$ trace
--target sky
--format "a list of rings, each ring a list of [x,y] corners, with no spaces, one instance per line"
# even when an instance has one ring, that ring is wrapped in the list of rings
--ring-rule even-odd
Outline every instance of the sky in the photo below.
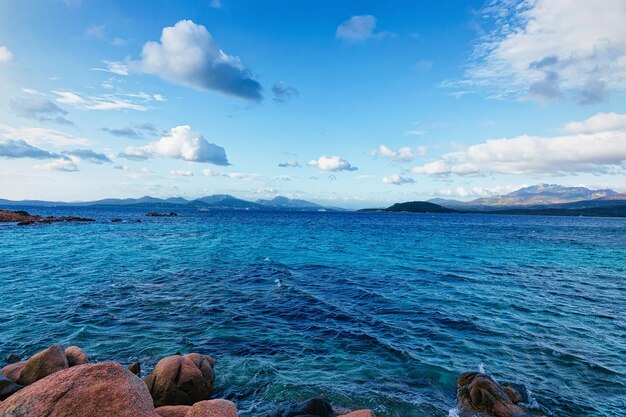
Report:
[[[280,195],[349,208],[373,207],[395,202],[443,197],[465,200],[510,192],[523,186],[546,183],[626,190],[626,2],[622,0],[595,0],[381,1],[197,0],[193,1],[59,0],[5,0],[0,3],[0,198],[72,201],[144,196],[196,198],[213,194],[228,194],[252,200]]]

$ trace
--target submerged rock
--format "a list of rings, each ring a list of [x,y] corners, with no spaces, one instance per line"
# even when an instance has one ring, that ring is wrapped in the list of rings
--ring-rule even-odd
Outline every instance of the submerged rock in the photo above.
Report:
[[[134,374],[140,377],[141,375],[141,366],[139,362],[135,362],[128,366],[128,370]]]
[[[69,346],[64,352],[66,356],[69,368],[78,365],[86,364],[89,362],[87,356],[83,350],[77,346]]]
[[[23,388],[21,385],[17,384],[13,381],[3,376],[0,376],[0,401],[4,400],[18,391]]]
[[[33,383],[54,373],[69,368],[68,361],[62,346],[60,345],[54,345],[34,355],[29,359],[27,360],[25,365],[21,371],[16,382],[25,386]]]
[[[88,364],[63,370],[38,381],[16,393],[0,404],[0,415],[4,417],[74,417],[78,416],[101,417],[158,417],[154,409],[150,395],[144,382],[119,364],[110,363]]]
[[[145,381],[153,398],[155,407],[159,407],[167,405],[191,405],[200,401],[209,399],[214,386],[213,359],[207,356],[194,353],[183,356],[174,355],[161,359]]]
[[[165,213],[152,212],[150,212],[144,215],[147,217],[175,217],[179,215],[175,212]]]
[[[273,415],[273,417],[300,417],[298,416],[307,417],[335,417],[335,414],[329,401],[323,398],[314,398],[295,405],[286,410],[280,410]]]
[[[461,411],[467,413],[481,413],[489,416],[498,417],[507,417],[525,414],[525,409],[515,404],[521,401],[521,394],[510,385],[504,387],[485,374],[477,372],[466,372],[461,375],[457,382],[457,399]]]
[[[9,354],[6,360],[7,363],[10,364],[16,363],[20,361],[20,356],[15,354]]]

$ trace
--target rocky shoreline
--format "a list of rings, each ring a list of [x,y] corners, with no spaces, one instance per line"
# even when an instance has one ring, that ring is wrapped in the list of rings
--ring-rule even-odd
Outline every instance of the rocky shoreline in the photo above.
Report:
[[[64,349],[61,345],[54,345],[23,361],[15,355],[9,355],[0,375],[0,417],[69,417],[73,416],[106,417],[238,417],[236,403],[228,400],[211,398],[215,382],[214,368],[215,360],[210,356],[197,353],[170,355],[160,360],[149,374],[142,381],[140,364],[136,362],[127,367],[115,362],[91,363],[83,350],[75,345]],[[527,401],[525,390],[510,383],[499,384],[487,375],[477,372],[468,372],[461,375],[456,383],[459,416],[478,414],[495,417],[533,416],[521,404]],[[272,412],[265,417],[376,417],[372,410],[352,410],[335,406],[324,397],[318,397]]]
[[[74,216],[48,217],[44,217],[37,215],[32,215],[25,211],[17,210],[19,211],[0,210],[0,223],[16,223],[20,226],[29,225],[37,223],[75,222],[95,222],[95,219]]]

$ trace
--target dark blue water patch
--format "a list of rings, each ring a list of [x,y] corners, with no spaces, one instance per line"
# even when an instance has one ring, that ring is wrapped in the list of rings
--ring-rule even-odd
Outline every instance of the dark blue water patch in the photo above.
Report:
[[[165,354],[196,351],[217,357],[217,395],[235,400],[243,417],[263,415],[279,405],[322,394],[344,406],[374,408],[379,416],[446,416],[455,403],[455,381],[460,372],[482,368],[500,380],[519,382],[530,390],[534,406],[549,416],[616,416],[624,409],[626,382],[626,327],[624,304],[626,289],[626,220],[615,219],[495,216],[491,215],[390,215],[371,213],[300,213],[200,212],[184,209],[177,218],[144,218],[141,208],[27,208],[33,213],[45,215],[74,214],[98,219],[95,224],[58,224],[0,228],[0,356],[15,353],[26,356],[55,342],[84,346],[94,360],[141,361],[147,371]],[[128,222],[110,223],[116,216]]]

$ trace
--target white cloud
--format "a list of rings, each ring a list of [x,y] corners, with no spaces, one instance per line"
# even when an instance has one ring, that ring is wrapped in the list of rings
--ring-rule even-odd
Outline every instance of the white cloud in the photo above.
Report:
[[[328,156],[324,155],[316,160],[309,161],[307,165],[311,167],[315,167],[323,171],[353,171],[359,168],[354,167],[346,160],[338,156]]]
[[[278,167],[287,168],[296,168],[301,166],[299,162],[294,160],[291,160],[283,163],[279,163],[278,166]]]
[[[213,8],[219,9],[223,7],[221,0],[211,0],[210,3],[210,7]]]
[[[141,147],[127,147],[121,155],[122,156],[131,159],[146,159],[154,156],[158,156],[194,162],[198,162],[211,163],[217,165],[229,165],[224,148],[209,142],[202,136],[192,130],[190,126],[184,125],[172,128],[167,134],[157,141]]]
[[[415,136],[421,136],[426,134],[426,132],[424,131],[414,129],[406,131],[407,136],[408,135]]]
[[[622,0],[584,0],[574,1],[562,0],[502,1],[494,0],[481,12],[484,17],[495,23],[495,30],[482,37],[474,50],[473,59],[462,82],[448,84],[458,88],[476,91],[487,91],[489,95],[500,98],[509,96],[518,97],[529,95],[543,101],[557,98],[565,92],[572,93],[578,102],[588,104],[603,100],[608,94],[607,89],[626,90],[626,82],[626,3]]]
[[[412,173],[419,174],[435,175],[450,174],[450,169],[446,161],[442,160],[438,160],[436,161],[430,162],[421,166],[413,167],[411,170]]]
[[[438,196],[451,197],[459,197],[463,198],[474,197],[486,197],[496,195],[504,195],[524,187],[528,185],[515,185],[497,186],[490,188],[486,188],[478,186],[470,187],[463,187],[461,186],[453,188],[439,190],[433,194]]]
[[[29,127],[23,128],[15,128],[4,124],[0,124],[0,138],[15,140],[24,140],[32,144],[38,145],[47,144],[59,147],[64,147],[89,144],[88,139],[73,136],[62,132],[50,129]]]
[[[408,162],[414,160],[418,156],[424,156],[428,151],[428,146],[419,146],[414,150],[410,147],[403,147],[395,151],[382,144],[381,144],[378,149],[370,151],[369,154],[374,157],[380,156],[397,162]]]
[[[202,90],[215,90],[227,94],[259,102],[262,98],[262,86],[254,79],[250,70],[243,65],[238,57],[226,54],[215,41],[204,25],[197,24],[189,20],[181,20],[172,27],[165,27],[162,31],[160,41],[150,41],[144,45],[141,54],[141,60],[131,62],[131,67],[145,73],[157,75],[169,81]]]
[[[572,133],[559,136],[544,137],[524,135],[511,138],[491,139],[479,144],[473,145],[464,150],[445,154],[440,159],[412,169],[412,173],[434,175],[473,175],[494,173],[520,175],[562,175],[582,173],[603,174],[623,174],[626,167],[626,126],[622,118],[615,114],[599,114],[581,122],[568,123],[565,130]]]
[[[275,180],[284,181],[290,181],[293,179],[289,176],[276,176],[272,178]]]
[[[12,60],[13,59],[13,55],[11,51],[5,46],[0,46],[0,64],[8,62]]]
[[[583,121],[574,121],[567,124],[564,129],[565,132],[574,134],[583,133],[591,133],[605,131],[626,129],[626,114],[608,113],[599,113]]]
[[[102,63],[105,64],[105,68],[92,68],[91,71],[102,71],[111,73],[122,76],[128,76],[128,66],[120,62],[103,60]]]
[[[59,96],[56,101],[63,104],[75,105],[82,104],[87,101],[77,94],[72,92],[62,91],[52,91]]]
[[[402,185],[407,184],[414,183],[414,179],[409,177],[405,177],[397,174],[392,174],[387,176],[383,177],[382,182],[387,184]]]
[[[211,177],[221,177],[233,179],[238,180],[250,180],[257,179],[261,176],[258,174],[252,174],[237,172],[232,172],[226,173],[217,171],[210,169],[204,169],[202,172],[204,176]]]
[[[146,95],[130,94],[109,94],[87,97],[82,96],[76,92],[64,91],[52,91],[59,97],[55,100],[59,103],[71,105],[86,110],[98,110],[102,111],[127,109],[139,111],[146,111],[149,109],[145,105],[137,103],[122,97],[140,98],[145,100]],[[161,95],[154,95],[151,99],[155,101],[162,101]]]
[[[74,172],[78,171],[78,167],[73,161],[69,159],[60,158],[50,162],[37,165],[35,165],[35,168],[40,169],[59,171],[68,172]]]
[[[388,32],[374,32],[377,24],[377,19],[372,15],[361,15],[357,16],[353,16],[339,25],[336,30],[336,37],[342,40],[352,42],[359,42],[374,38],[382,38],[392,35]]]
[[[194,173],[190,170],[172,170],[171,172],[170,170],[170,175],[174,176],[178,176],[189,177],[194,175]]]

